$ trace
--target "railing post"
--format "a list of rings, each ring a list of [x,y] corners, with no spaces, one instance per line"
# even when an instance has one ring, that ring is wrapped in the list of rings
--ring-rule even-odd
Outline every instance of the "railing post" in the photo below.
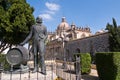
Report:
[[[81,80],[81,74],[80,61],[80,56],[77,56],[76,54],[76,80]]]
[[[29,74],[28,76],[29,80],[30,80],[30,66],[29,68],[29,72],[28,70]]]
[[[51,74],[51,80],[53,80],[53,62],[51,65],[51,70],[52,74],[51,72],[52,76]]]
[[[3,65],[4,64],[0,63],[0,80],[2,80],[2,77]]]
[[[69,62],[70,70],[70,80],[71,80],[71,64],[72,60],[70,56],[69,60],[70,64]]]
[[[0,70],[0,80],[2,80],[2,72]]]
[[[13,69],[13,65],[11,65],[11,71],[10,69],[11,75],[10,76],[10,80],[12,80],[12,75]]]
[[[20,80],[21,80],[22,68],[21,66],[20,69]],[[20,65],[22,65],[21,63]]]

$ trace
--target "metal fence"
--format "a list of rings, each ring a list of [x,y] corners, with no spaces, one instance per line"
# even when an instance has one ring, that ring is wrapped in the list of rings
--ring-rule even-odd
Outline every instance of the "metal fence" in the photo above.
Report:
[[[17,72],[12,70],[11,68],[11,70],[7,72],[3,70],[3,66],[1,64],[0,67],[0,80],[81,80],[80,67],[80,58],[76,56],[76,60],[75,62],[71,62],[71,59],[70,59],[67,61],[63,61],[54,59],[46,61],[45,60],[46,66],[46,70],[47,74],[46,75],[42,75],[40,72],[32,73],[30,66],[29,69],[26,71],[22,71],[24,70],[19,69]],[[66,67],[63,67],[63,63],[65,63]],[[76,64],[76,66],[74,69],[74,65]]]

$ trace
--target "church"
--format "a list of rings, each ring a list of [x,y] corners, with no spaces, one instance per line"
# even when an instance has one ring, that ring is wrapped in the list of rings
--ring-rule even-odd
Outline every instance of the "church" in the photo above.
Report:
[[[57,26],[57,28],[55,32],[48,32],[48,39],[46,47],[46,59],[50,59],[55,58],[62,60],[65,58],[69,59],[68,58],[70,57],[73,58],[73,55],[76,53],[81,53],[79,52],[85,53],[89,52],[90,53],[93,55],[96,51],[108,51],[108,32],[107,32],[103,30],[98,31],[93,35],[91,32],[89,27],[88,26],[82,27],[80,27],[76,26],[73,22],[70,26],[67,22],[65,17],[62,17],[61,23]]]
[[[78,27],[73,23],[70,25],[68,24],[65,17],[62,17],[61,23],[57,26],[57,28],[55,32],[51,33],[48,34],[48,40],[51,41],[57,39],[61,37],[67,37],[67,39],[72,40],[79,39],[80,38],[87,37],[92,35],[89,27]]]

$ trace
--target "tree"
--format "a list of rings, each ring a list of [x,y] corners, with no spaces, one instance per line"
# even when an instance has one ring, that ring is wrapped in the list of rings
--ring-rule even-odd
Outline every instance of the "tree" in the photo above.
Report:
[[[117,26],[117,24],[114,18],[113,19],[113,24],[112,25],[108,23],[106,27],[106,28],[109,32],[110,36],[109,34],[109,42],[110,46],[109,47],[110,51],[120,51],[120,26]]]
[[[34,10],[32,6],[31,8],[30,5],[25,1],[27,0],[1,0],[0,3],[0,53],[7,48],[13,46],[11,45],[16,45],[23,41],[24,40],[26,36],[29,32],[31,25],[32,25],[36,22],[35,21],[33,14],[32,14]]]

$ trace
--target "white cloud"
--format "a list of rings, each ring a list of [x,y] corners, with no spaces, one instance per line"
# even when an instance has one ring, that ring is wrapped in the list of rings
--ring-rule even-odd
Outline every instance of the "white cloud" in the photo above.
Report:
[[[52,11],[58,11],[60,7],[58,4],[46,2],[45,4],[48,9]]]
[[[53,14],[54,16],[55,12],[56,11],[52,11],[49,10],[45,11],[45,12],[49,14]]]
[[[46,13],[45,14],[41,14],[38,16],[44,18],[42,19],[51,20],[52,18],[52,16],[50,14]]]
[[[41,17],[46,20],[52,20],[53,19],[53,15],[55,15],[58,10],[59,12],[60,6],[60,5],[53,3],[46,2],[45,5],[47,8],[44,12],[41,13],[43,14],[38,15]]]

